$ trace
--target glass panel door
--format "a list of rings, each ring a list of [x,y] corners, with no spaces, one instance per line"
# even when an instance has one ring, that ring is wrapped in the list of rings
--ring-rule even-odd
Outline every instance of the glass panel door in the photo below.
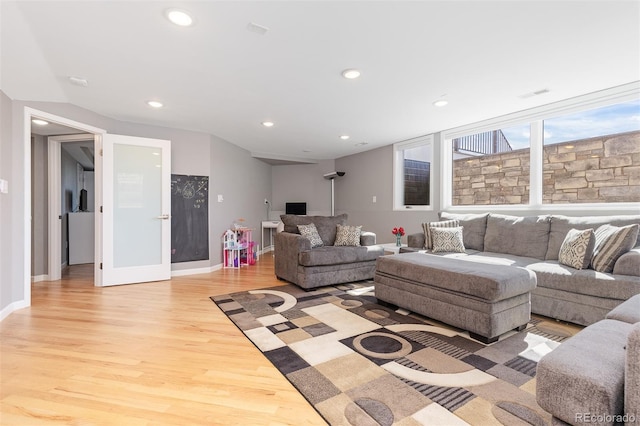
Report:
[[[170,279],[170,141],[147,139],[115,135],[105,135],[103,139],[104,189],[103,216],[103,285],[125,284]]]

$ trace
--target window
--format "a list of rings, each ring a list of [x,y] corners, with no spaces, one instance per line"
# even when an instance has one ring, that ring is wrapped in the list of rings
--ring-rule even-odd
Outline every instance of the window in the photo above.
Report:
[[[572,203],[639,202],[640,196],[640,100],[633,101],[589,110],[544,120],[543,185],[543,204]]]
[[[442,167],[442,208],[486,209],[486,205],[508,210],[519,206],[537,209],[561,205],[568,210],[572,204],[578,209],[587,204],[596,209],[609,207],[615,202],[618,209],[633,209],[640,200],[640,84],[630,84],[615,88],[443,132]]]
[[[527,124],[503,129],[491,130],[459,137],[452,140],[452,148],[453,163],[452,172],[452,205],[457,206],[482,205],[527,204],[529,200],[530,174],[529,166],[530,146],[530,128]]]
[[[410,141],[394,144],[394,209],[402,210],[409,209],[428,210],[432,209],[431,195],[432,189],[431,169],[433,154],[433,139],[431,135]]]

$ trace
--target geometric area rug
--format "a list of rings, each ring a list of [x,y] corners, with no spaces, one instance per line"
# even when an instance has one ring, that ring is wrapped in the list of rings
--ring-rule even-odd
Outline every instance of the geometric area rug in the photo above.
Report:
[[[293,284],[211,297],[218,306],[310,403],[330,425],[379,425],[550,425],[552,417],[538,406],[535,399],[535,373],[538,360],[571,335],[553,322],[533,318],[524,331],[505,334],[497,342],[486,345],[470,338],[466,332],[403,310],[397,310],[378,304],[373,292],[373,282],[369,281],[305,291]]]

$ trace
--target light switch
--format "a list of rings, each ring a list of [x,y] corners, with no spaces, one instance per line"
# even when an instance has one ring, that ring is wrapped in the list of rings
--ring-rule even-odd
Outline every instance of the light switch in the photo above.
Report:
[[[223,196],[222,194],[218,194],[217,197],[217,201],[219,202],[223,202],[224,198],[223,200]]]
[[[372,202],[375,203],[377,202],[377,196],[374,195],[372,198]]]
[[[9,185],[7,180],[1,179],[0,180],[0,193],[4,193],[5,194],[9,192]]]

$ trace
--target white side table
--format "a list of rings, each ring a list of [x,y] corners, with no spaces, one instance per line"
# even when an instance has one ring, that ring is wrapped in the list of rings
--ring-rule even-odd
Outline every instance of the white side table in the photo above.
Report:
[[[405,247],[407,247],[407,244],[402,244],[401,246],[397,246],[396,243],[387,243],[383,244],[378,244],[384,249],[385,255],[390,254],[399,254],[399,249]]]
[[[263,254],[266,249],[264,242],[264,230],[269,228],[269,240],[270,244],[269,247],[272,248],[273,246],[273,234],[272,236],[273,229],[277,229],[277,227],[282,223],[278,220],[266,220],[262,221],[261,240],[261,245]]]

